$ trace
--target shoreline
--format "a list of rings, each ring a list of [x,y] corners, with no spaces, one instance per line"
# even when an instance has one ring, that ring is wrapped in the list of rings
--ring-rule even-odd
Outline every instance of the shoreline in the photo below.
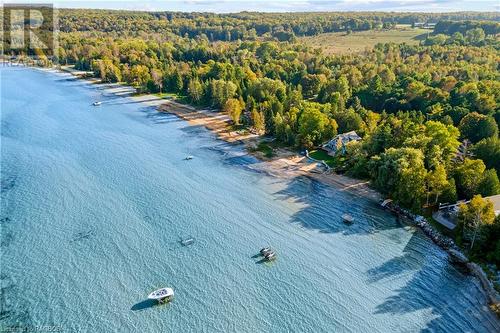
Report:
[[[263,172],[275,177],[292,179],[292,178],[304,176],[309,177],[326,185],[334,187],[342,191],[348,191],[354,194],[359,195],[378,202],[381,198],[380,194],[369,186],[369,182],[359,180],[338,174],[327,172],[318,166],[318,162],[313,161],[304,156],[300,156],[289,150],[281,148],[277,150],[275,158],[265,158],[258,152],[252,151],[257,145],[261,137],[255,134],[241,134],[236,131],[231,131],[229,117],[223,114],[210,115],[211,111],[194,109],[196,108],[184,105],[174,101],[168,101],[158,107],[158,111],[171,113],[193,125],[202,126],[206,128],[216,135],[218,139],[231,143],[240,143],[244,145],[247,153],[257,158],[259,162],[251,167],[252,169]]]
[[[266,173],[275,177],[284,178],[292,178],[304,176],[309,177],[326,185],[334,187],[342,191],[348,191],[354,194],[379,202],[382,198],[378,192],[369,186],[369,182],[330,172],[317,165],[319,162],[297,154],[287,149],[281,148],[275,150],[276,156],[270,158],[266,158],[259,152],[254,150],[263,137],[256,134],[238,132],[231,129],[230,120],[227,115],[193,107],[179,103],[175,101],[169,100],[158,106],[158,111],[171,113],[193,125],[202,126],[206,128],[216,135],[218,139],[223,140],[229,143],[242,143],[245,147],[246,153],[255,157],[260,161],[251,167],[255,170]]]
[[[231,143],[239,143],[245,146],[246,153],[257,158],[260,161],[250,168],[274,177],[289,179],[300,177],[307,177],[317,181],[327,186],[331,186],[340,191],[347,191],[352,194],[380,203],[383,198],[379,192],[370,187],[369,181],[359,180],[335,173],[325,171],[318,161],[313,161],[305,156],[301,156],[289,150],[281,148],[277,149],[275,157],[267,159],[259,152],[252,152],[252,148],[256,147],[261,140],[261,136],[254,134],[245,134],[232,130],[230,118],[225,114],[204,109],[200,109],[171,100],[161,98],[153,94],[133,95],[137,90],[133,87],[116,83],[103,83],[100,79],[83,77],[80,73],[87,73],[80,71],[59,68],[41,69],[47,71],[53,70],[60,73],[70,74],[89,83],[103,85],[105,92],[117,96],[130,98],[136,102],[140,102],[153,107],[159,112],[171,113],[195,126],[202,126],[214,133],[218,139]],[[500,308],[500,304],[493,301],[499,297],[493,288],[487,288],[491,283],[481,268],[472,262],[467,262],[468,274],[478,278],[488,304],[494,313],[494,307]],[[448,254],[450,261],[453,259],[448,247],[440,242],[437,237],[432,237],[432,233],[439,234],[441,238],[445,237],[431,226],[433,232],[429,232],[427,223],[423,224],[412,218],[412,225],[421,230],[439,247]],[[407,215],[398,213],[399,217]]]
[[[413,226],[417,227],[439,247],[448,254],[449,261],[453,264],[464,268],[468,274],[477,278],[487,299],[487,302],[490,307],[490,309],[500,317],[500,295],[494,287],[492,282],[488,277],[481,266],[474,262],[470,261],[468,257],[464,255],[463,251],[455,244],[454,240],[444,235],[432,226],[425,217],[412,213],[409,211],[400,207],[390,201],[384,208],[401,218],[405,219],[410,222]]]
[[[230,117],[221,112],[216,112],[206,109],[201,109],[169,99],[164,99],[152,94],[133,95],[137,91],[134,87],[117,83],[105,83],[98,79],[85,77],[90,72],[76,70],[69,66],[60,66],[60,68],[50,68],[55,71],[68,74],[92,84],[97,84],[107,86],[106,93],[129,98],[156,108],[158,112],[164,112],[172,114],[195,126],[202,126],[215,134],[218,139],[231,143],[239,143],[245,146],[246,153],[255,157],[260,161],[251,167],[257,171],[263,172],[275,177],[292,179],[298,177],[308,177],[328,186],[334,187],[341,191],[347,191],[355,195],[364,197],[377,203],[384,199],[380,193],[371,187],[368,181],[360,180],[325,170],[320,166],[320,162],[312,160],[305,156],[301,156],[294,152],[287,149],[281,148],[275,150],[275,157],[267,158],[255,149],[263,136],[247,132],[243,133],[232,129]]]

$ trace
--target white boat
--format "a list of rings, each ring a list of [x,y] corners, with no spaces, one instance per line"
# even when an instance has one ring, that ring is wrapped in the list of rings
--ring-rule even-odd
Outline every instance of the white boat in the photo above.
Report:
[[[194,238],[187,238],[189,239],[185,239],[180,241],[181,245],[186,246],[192,245],[195,241]]]
[[[174,295],[174,292],[172,288],[162,288],[157,290],[156,290],[151,293],[148,295],[148,299],[152,300],[156,300],[160,302],[167,301],[172,299]]]
[[[194,157],[191,155],[189,155],[185,157],[185,160],[192,160]]]
[[[92,104],[94,106],[98,106],[102,104],[102,102],[101,101],[97,101]]]
[[[276,253],[272,251],[268,252],[264,255],[264,257],[267,261],[271,261],[276,259],[277,257]]]
[[[266,248],[262,248],[260,251],[260,253],[263,257],[264,256],[268,253],[272,252],[272,249],[269,247],[264,247]]]
[[[344,214],[343,213],[342,218],[344,222],[345,223],[349,223],[349,224],[354,222],[354,218],[349,214]]]

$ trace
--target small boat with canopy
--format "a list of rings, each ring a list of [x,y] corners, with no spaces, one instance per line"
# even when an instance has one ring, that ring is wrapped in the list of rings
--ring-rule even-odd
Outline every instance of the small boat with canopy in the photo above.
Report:
[[[163,303],[168,302],[172,300],[174,295],[174,292],[172,288],[161,288],[152,292],[148,295],[148,299],[158,301],[159,303]]]

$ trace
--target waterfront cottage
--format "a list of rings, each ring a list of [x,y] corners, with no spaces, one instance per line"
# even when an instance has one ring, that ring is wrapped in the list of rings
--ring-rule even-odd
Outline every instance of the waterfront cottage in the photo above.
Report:
[[[451,230],[455,229],[457,224],[457,220],[459,209],[460,204],[463,203],[467,204],[469,201],[462,200],[454,204],[448,204],[440,206],[438,210],[432,214],[433,218],[442,225],[446,227]],[[500,194],[498,195],[484,197],[483,199],[491,201],[493,205],[493,209],[496,216],[500,215]]]
[[[360,141],[361,137],[354,131],[343,133],[336,136],[325,144],[323,144],[321,148],[326,151],[329,155],[334,156],[339,150],[342,154],[346,154],[346,147],[347,143],[355,141]]]

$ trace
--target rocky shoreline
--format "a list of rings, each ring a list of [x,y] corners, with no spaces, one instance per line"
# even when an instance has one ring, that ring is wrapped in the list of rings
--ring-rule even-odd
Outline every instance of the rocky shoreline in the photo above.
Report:
[[[398,206],[391,202],[386,208],[398,215],[406,218],[421,229],[433,242],[447,252],[452,262],[465,267],[470,274],[478,278],[484,291],[485,291],[489,303],[500,317],[500,296],[482,268],[478,265],[469,261],[452,239],[443,235],[430,224],[425,217],[411,213],[411,212]],[[223,117],[216,117],[212,114],[198,110],[190,106],[185,105],[172,101],[163,100],[152,95],[148,95],[139,97],[131,96],[140,101],[145,102],[144,97],[151,96],[154,100],[154,105],[161,111],[173,113],[183,119],[197,125],[202,125],[217,134],[220,139],[230,142],[239,141],[250,138],[255,139],[256,136],[251,135],[247,137],[237,134],[239,133],[229,131],[227,125],[228,120]],[[373,197],[373,194],[367,196],[369,185],[362,183],[361,188],[357,188],[361,184],[350,184],[350,182],[338,182],[338,178],[328,181],[323,177],[318,176],[318,180],[328,184],[332,184],[365,196]],[[90,79],[84,77],[77,71],[72,71],[67,68],[57,69],[55,70],[68,73],[92,83],[100,82],[100,80]],[[315,176],[310,170],[301,170],[300,174],[308,176]],[[324,161],[318,161],[306,155],[308,159],[324,164],[328,171],[329,167]],[[272,166],[269,162],[265,162],[267,171],[273,170]],[[283,171],[281,167],[277,167],[279,171]],[[291,169],[298,169],[297,165]],[[290,169],[288,163],[286,169]],[[345,178],[351,181],[353,179]]]
[[[391,202],[383,207],[398,215],[407,219],[422,230],[433,242],[447,252],[451,262],[466,268],[468,273],[478,278],[490,305],[493,309],[500,309],[500,296],[484,271],[478,264],[469,261],[467,257],[455,243],[451,238],[443,235],[430,224],[425,217],[415,214]],[[496,311],[500,316],[500,312]]]

